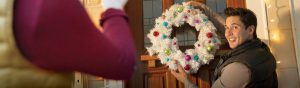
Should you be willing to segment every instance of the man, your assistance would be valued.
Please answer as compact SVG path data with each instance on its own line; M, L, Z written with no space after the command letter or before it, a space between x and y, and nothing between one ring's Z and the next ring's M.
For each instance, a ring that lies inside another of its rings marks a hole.
M215 70L212 88L276 88L278 85L277 81L277 77L275 69L276 69L276 65L274 57L269 50L266 44L265 44L257 38L256 31L257 23L257 19L254 13L248 9L242 8L228 8L224 10L227 17L225 23L225 36L228 42L230 47L232 50L226 54L222 56L221 60ZM186 88L192 88L197 86L191 83L181 66L179 66L179 72L171 71L172 73L177 79L185 84ZM201 5L203 8L203 4L198 4Z
M136 58L136 53L134 47L133 41L128 24L126 15L123 8L127 1L128 0L101 0L103 5L104 11L101 17L101 24L104 31L102 32L93 24L79 0L1 0L0 5L0 13L1 20L0 27L0 88L71 88L73 80L73 72L77 71L110 79L126 80L130 78L134 70Z

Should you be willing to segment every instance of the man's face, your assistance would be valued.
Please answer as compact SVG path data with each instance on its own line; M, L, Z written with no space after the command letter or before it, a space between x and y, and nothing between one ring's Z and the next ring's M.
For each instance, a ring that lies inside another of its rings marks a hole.
M225 31L225 36L227 40L229 43L230 48L235 48L239 45L243 43L247 40L252 39L253 35L253 31L254 31L253 27L251 27L251 26L247 28L247 31L244 24L240 21L240 17L238 16L229 16L229 18L228 16L226 20Z

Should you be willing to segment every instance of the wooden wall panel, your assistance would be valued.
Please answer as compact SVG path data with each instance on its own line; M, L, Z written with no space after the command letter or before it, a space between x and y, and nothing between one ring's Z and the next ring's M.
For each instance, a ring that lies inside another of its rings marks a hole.
M227 3L227 7L241 8L246 8L246 4L245 0L228 0L226 1Z
M171 6L173 5L174 1L172 0L162 0L163 2L163 7L162 5L163 11L163 12Z
M190 0L193 1L204 3L207 1L205 0Z
M143 88L143 69L144 69L142 64L140 60L140 56L143 52L144 46L144 40L143 33L144 35L143 24L143 0L128 0L128 2L125 8L125 10L127 14L129 19L129 23L131 30L134 39L137 52L137 59L138 65L137 63L137 68L134 73L131 79L127 81L126 82L125 86L127 87L125 88Z

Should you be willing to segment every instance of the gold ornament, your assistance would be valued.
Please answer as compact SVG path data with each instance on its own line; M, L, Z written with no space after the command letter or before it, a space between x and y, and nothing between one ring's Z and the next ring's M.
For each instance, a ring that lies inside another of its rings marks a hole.
M214 46L208 46L207 49L208 51L212 51L213 47Z
M193 10L192 13L193 15L197 15L199 13L197 11Z
M183 6L179 6L177 9L178 12L182 12L184 8Z

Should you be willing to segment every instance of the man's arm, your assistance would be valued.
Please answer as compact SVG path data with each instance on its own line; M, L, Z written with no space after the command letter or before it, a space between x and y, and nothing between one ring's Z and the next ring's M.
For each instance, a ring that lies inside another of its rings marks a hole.
M214 25L221 34L224 34L225 33L224 28L225 30L224 26L225 22L225 18L224 18L217 13L212 10L207 6L205 4L194 1L191 1L187 3L189 4L196 7L197 8L201 9L205 15L207 15L210 20L211 21L212 21Z
M235 62L233 63L232 63L228 65L222 69L222 73L220 77L214 82L216 83L213 83L212 88L243 88L247 85L250 80L250 77L251 73L247 66L244 66L246 65L239 63Z

